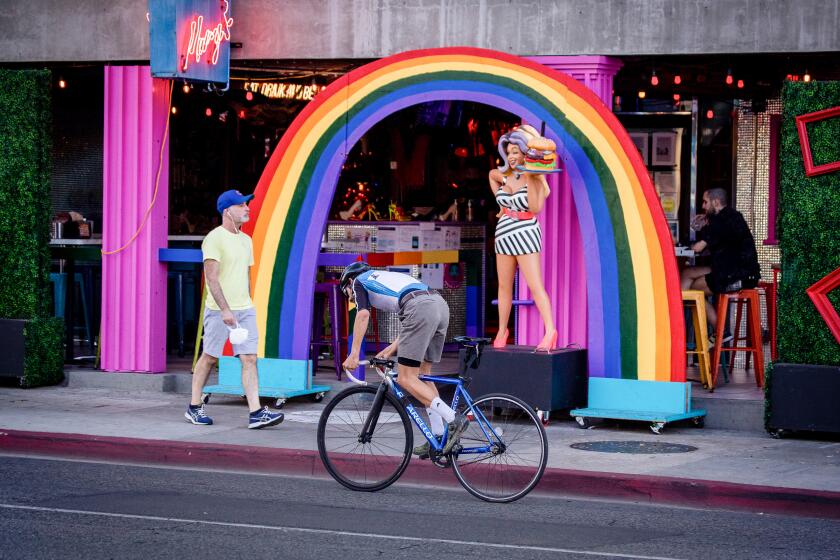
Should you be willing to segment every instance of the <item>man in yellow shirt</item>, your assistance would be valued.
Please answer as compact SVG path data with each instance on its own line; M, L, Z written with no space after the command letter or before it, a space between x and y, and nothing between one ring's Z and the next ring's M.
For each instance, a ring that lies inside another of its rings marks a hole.
M208 288L203 323L203 352L193 372L191 403L185 413L186 420L196 425L210 425L214 422L205 412L201 397L211 369L217 362L222 353L226 340L231 339L234 354L240 358L242 369L242 383L250 411L248 428L256 429L277 424L283 421L283 414L272 412L266 407L260 409L257 368L258 332L255 312L250 295L249 268L254 264L252 239L240 230L241 224L249 220L248 202L254 197L229 189L217 198L217 209L222 215L222 224L207 235L202 244L205 279Z

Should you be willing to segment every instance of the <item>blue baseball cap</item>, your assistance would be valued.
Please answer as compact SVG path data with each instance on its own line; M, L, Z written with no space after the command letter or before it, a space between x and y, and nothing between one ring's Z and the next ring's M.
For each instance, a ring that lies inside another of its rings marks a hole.
M217 209L219 213L223 213L225 209L231 206L241 204L249 201L254 198L254 194L244 195L237 190L229 190L222 193L217 200Z

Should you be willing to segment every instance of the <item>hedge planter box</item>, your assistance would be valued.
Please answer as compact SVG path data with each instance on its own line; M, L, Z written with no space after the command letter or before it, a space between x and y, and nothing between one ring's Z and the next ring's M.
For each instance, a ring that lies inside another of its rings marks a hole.
M30 320L12 319L0 319L0 338L3 350L0 354L0 378L17 378L21 387L30 387L60 383L63 378L63 339L64 325L61 319L50 317Z
M840 367L832 366L789 364L775 364L768 381L768 400L769 412L767 427L771 434L777 436L783 435L787 431L808 431L840 433Z

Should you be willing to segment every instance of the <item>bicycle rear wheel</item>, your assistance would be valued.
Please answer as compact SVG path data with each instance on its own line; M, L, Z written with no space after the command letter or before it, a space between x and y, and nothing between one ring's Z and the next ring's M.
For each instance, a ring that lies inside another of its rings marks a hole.
M511 502L525 496L537 485L545 469L548 451L547 440L543 426L533 409L517 397L503 394L490 394L474 400L473 411L467 411L471 416L471 422L452 455L453 470L457 478L467 491L480 499L491 502Z
M333 478L351 490L372 492L386 488L400 477L409 463L413 442L413 433L408 415L397 399L390 392L386 393L378 419L368 439L362 433L365 423L374 405L377 386L356 386L344 390L329 402L322 413L318 426L317 439L319 454L326 469Z

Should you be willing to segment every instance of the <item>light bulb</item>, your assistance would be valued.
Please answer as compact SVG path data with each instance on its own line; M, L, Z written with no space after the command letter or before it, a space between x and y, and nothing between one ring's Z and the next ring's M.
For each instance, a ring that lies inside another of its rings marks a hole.
M740 78L737 82L737 86L739 89L743 89L744 87L744 81L741 79Z
M678 74L674 76L674 83L675 85L679 85L681 82L681 76Z
M173 106L171 109L171 112L173 115L177 113L177 107Z
M641 99L643 99L646 97L646 93L644 90L640 90L638 93L638 97Z
M190 92L190 88L188 84L185 83L182 88L182 89L184 93L188 93Z
M728 85L732 85L732 84L734 80L733 78L731 69L730 68L727 72L727 77L726 75L725 83Z
M808 70L806 69L803 77L803 81L806 82L810 82L811 80L811 76Z
M653 86L657 86L659 83L659 79L656 74L655 69L652 73L651 80L651 85Z
M205 113L206 116L208 117L212 116L212 110L210 108L206 108Z
M246 100L251 101L253 98L253 93L249 91L245 94Z
M707 119L711 119L714 117L714 113L713 110L709 109L708 111L707 109L706 115Z
M66 88L66 84L65 80L61 79L58 82L58 84L59 88L63 89Z
M673 97L674 101L678 101L677 102L680 100L680 94L674 94Z

